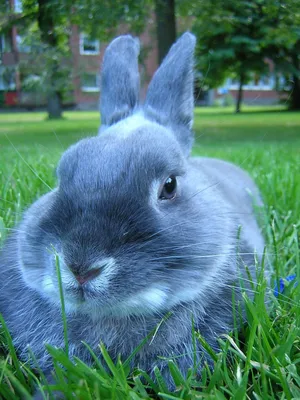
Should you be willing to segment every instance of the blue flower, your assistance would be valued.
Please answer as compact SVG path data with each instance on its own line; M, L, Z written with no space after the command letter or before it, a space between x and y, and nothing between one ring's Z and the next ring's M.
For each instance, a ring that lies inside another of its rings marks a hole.
M296 274L294 274L286 277L285 279L281 278L280 277L279 282L276 282L276 285L274 289L274 295L277 297L284 292L285 285L285 281L286 281L290 282L295 280L296 278ZM297 283L296 281L294 287L298 284Z

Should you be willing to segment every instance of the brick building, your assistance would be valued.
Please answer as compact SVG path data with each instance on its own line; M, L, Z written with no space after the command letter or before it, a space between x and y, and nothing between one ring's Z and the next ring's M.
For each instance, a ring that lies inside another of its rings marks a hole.
M71 29L70 39L71 63L71 77L72 83L70 93L64 105L79 109L93 109L97 108L99 96L99 70L106 45L98 40L92 40L74 25ZM0 35L0 106L10 107L27 108L43 107L46 103L45 95L39 92L34 93L24 90L24 84L18 66L22 62L26 62L31 49L23 43L22 37L19 33L17 27L13 27L10 32ZM157 67L157 48L152 21L151 19L144 34L140 37L143 51L143 55L140 66L142 83L142 95L144 94L148 83ZM256 78L244 87L244 102L252 104L270 104L278 102L280 96L274 89L275 81L271 73L270 76ZM238 83L228 79L222 88L203 93L197 94L198 104L210 105L216 102L223 103L230 95L233 100L237 97ZM22 13L21 0L4 0L15 13Z

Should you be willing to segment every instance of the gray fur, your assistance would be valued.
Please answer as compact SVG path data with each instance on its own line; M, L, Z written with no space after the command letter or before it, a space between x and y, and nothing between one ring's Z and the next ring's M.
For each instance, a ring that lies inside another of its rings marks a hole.
M103 63L101 78L101 92L106 95L101 97L100 109L102 120L102 127L109 126L130 115L138 103L139 95L139 73L138 69L139 41L129 36L121 36L112 42L106 50Z
M65 152L58 167L58 187L41 198L28 209L16 233L8 241L1 255L0 307L21 358L26 360L28 344L47 373L51 370L51 360L44 347L45 342L55 346L64 347L63 332L53 249L59 256L65 295L69 335L70 353L90 363L92 359L81 341L88 342L97 353L100 340L106 345L115 360L120 352L125 359L170 310L171 317L161 325L152 342L145 345L133 361L133 365L151 372L157 364L173 388L173 382L166 372L165 363L159 356L185 355L176 359L183 373L193 364L193 350L191 329L193 316L195 326L213 348L217 348L216 338L232 328L232 290L235 290L236 300L240 299L239 279L249 279L245 272L244 263L248 265L255 281L254 254L262 255L264 243L253 212L253 200L261 205L257 188L249 176L239 168L227 162L205 158L188 158L187 151L192 136L190 125L193 111L192 80L192 56L195 38L186 33L174 46L153 79L144 108L136 109L136 65L132 55L138 56L134 42L129 36L118 39L109 46L105 56L104 69L115 66L115 71L107 71L107 81L102 90L102 116L106 129L98 136L80 141ZM178 196L172 201L158 199L159 188L170 175L178 176ZM72 274L83 274L95 266L101 268L101 275L86 285L83 291ZM197 356L199 360L207 357L201 346L197 343ZM129 95L125 93L123 84L128 85ZM115 85L115 79L120 79L122 85ZM125 77L120 76L123 65ZM242 226L240 240L237 234Z
M188 154L191 149L193 142L193 136L191 130L193 122L194 101L193 94L193 82L194 78L193 69L193 56L196 40L194 36L189 33L185 33L172 47L151 81L148 91L144 107L146 115L161 124L167 126L173 126L175 134L180 142L184 151Z

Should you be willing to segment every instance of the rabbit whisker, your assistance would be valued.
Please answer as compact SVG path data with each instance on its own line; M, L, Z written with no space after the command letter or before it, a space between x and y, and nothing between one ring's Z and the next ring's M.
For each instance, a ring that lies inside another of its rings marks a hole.
M152 261L170 259L188 259L192 258L197 259L207 258L222 257L225 255L230 256L251 255L262 255L265 253L249 252L245 252L229 253L225 253L227 252L223 253L205 255L189 254L181 256L173 255L175 256L162 256L157 258L151 259Z

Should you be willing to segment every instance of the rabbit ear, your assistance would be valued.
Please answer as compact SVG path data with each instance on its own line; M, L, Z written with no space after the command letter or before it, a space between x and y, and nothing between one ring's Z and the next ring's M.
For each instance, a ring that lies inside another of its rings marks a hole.
M195 36L187 32L180 37L172 47L151 81L148 90L144 107L145 114L159 123L165 125L176 125L186 129L179 129L175 130L179 140L184 145L191 146L193 138L190 131L193 121L194 100L193 95L193 57L196 40Z
M138 57L140 48L138 40L128 35L123 35L112 41L105 51L101 77L101 93L100 108L102 125L101 130L107 126L109 126L117 122L131 114L138 103L139 95L139 84Z

